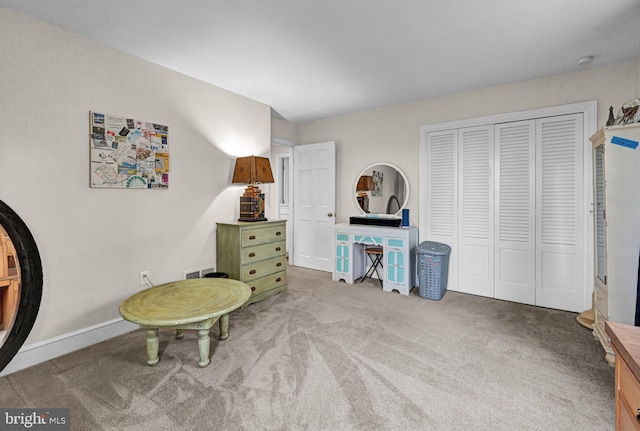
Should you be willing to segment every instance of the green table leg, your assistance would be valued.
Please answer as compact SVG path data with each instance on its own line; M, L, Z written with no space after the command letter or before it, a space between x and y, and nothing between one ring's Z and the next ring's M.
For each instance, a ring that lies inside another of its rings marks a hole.
M220 332L219 339L221 340L225 340L229 337L228 330L229 318L229 314L224 314L226 315L221 316L219 322L219 326Z
M157 364L159 360L158 353L159 343L158 332L158 328L147 328L147 353L148 357L147 364L149 365L153 365Z
M202 329L198 331L199 335L198 343L200 359L199 364L200 367L206 367L210 363L209 354L210 348L210 344L209 329Z

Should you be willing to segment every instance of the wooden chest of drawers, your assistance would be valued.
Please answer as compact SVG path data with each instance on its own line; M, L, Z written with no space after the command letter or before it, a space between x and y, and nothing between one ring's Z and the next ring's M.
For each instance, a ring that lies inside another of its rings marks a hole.
M239 280L249 285L252 291L252 295L245 305L260 301L286 289L286 221L282 220L261 222L248 222L234 221L217 223L217 271L228 273L230 278Z
M606 322L605 327L606 334L610 337L612 346L615 353L615 382L616 430L625 431L640 431L640 328L619 323Z

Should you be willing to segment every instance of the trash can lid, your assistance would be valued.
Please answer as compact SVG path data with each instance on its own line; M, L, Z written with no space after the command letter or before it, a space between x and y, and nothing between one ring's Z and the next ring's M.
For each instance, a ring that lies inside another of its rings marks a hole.
M451 248L446 244L430 241L425 241L416 246L416 251L419 252L432 254L439 255L445 255L450 253Z

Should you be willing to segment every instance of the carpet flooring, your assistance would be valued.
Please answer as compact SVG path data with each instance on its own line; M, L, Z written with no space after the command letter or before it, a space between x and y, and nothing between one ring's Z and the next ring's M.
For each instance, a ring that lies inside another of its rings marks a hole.
M174 331L160 331L160 362L153 367L146 365L145 330L138 330L0 378L0 405L4 407L70 407L73 430L490 430L614 430L614 369L607 365L602 348L590 331L576 323L575 314L447 291L440 302L421 298L415 288L408 297L382 291L376 279L353 285L332 281L329 273L288 266L288 291L231 313L228 340L217 341L217 325L211 329L211 364L205 368L198 367L197 333L188 331L183 340L174 339Z

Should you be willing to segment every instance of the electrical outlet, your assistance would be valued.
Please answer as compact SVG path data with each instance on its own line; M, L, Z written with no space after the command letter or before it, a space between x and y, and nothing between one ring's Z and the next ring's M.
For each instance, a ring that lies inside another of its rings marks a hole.
M140 285L148 285L149 272L148 270L146 271L141 271L139 274L139 281Z

